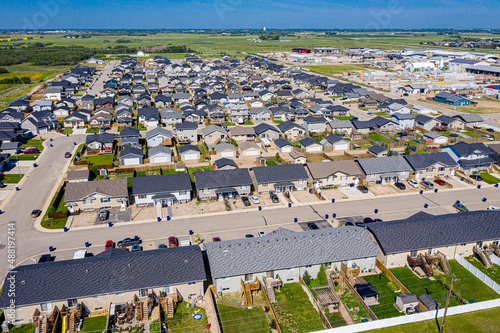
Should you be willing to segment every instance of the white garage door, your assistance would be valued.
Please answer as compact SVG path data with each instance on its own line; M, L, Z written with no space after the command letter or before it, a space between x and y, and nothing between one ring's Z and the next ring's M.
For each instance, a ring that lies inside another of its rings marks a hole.
M234 155L234 153L232 152L221 152L220 156L223 157L233 157Z
M434 140L434 143L447 143L448 141L448 139L446 138L438 138Z
M170 162L168 157L164 156L166 157L156 157L152 159L151 163L166 163Z
M334 146L334 150L345 150L349 149L349 143L344 143L346 144L339 144Z
M322 147L320 146L310 146L312 147L308 147L307 150L309 152L318 152L322 151Z
M140 164L140 159L138 156L137 158L133 158L125 159L124 161L124 165L136 165Z
M249 151L245 151L245 156L257 156L259 152L256 150L247 150Z
M195 153L191 153L193 154L185 154L183 159L186 160L193 160L198 159L198 155Z
M285 147L284 147L281 149L283 153L287 153L291 152L293 148L289 146Z
M43 133L47 133L47 128L45 127L38 130L40 131L38 132Z

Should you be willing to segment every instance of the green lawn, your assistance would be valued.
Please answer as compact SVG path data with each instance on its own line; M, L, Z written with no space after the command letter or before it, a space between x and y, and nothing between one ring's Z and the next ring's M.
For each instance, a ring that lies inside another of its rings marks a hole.
M482 310L459 315L447 316L445 333L468 333L472 332L477 333L485 333L500 332L500 328L498 325L498 318L500 318L500 307L490 309ZM427 320L403 325L399 325L375 330L365 331L368 333L419 333L423 332L438 333L442 318L438 318L437 320Z
M7 184L17 184L21 180L24 175L14 174L1 174L0 177L0 181Z
M69 134L73 134L73 129L69 128L68 129L64 129L64 133Z
M42 143L46 140L43 140L42 138L41 143L39 138L28 139L24 144L21 145L22 150L24 148L33 147L38 148L40 152L43 151L44 147Z
M174 317L170 319L165 319L165 322L169 330L181 332L185 327L189 327L189 331L196 331L205 329L208 322L205 310L200 307L191 308L193 307L185 308L190 304L184 301L184 302L178 304L175 311ZM197 321L192 318L197 313L203 315L201 319Z
M274 123L279 124L283 123L283 121L281 120L273 120Z
M194 173L196 172L207 171L211 171L212 169L208 166L201 166L203 167L199 167L187 168L192 181L194 182Z
M373 133L375 134L369 134L367 137L372 140L375 141L382 141L386 143L390 143L392 141L379 134Z
M500 284L500 266L493 264L493 266L487 269L484 266L476 257L467 257L465 259L497 283Z
M17 158L19 160L31 160L33 161L37 159L39 155L40 154L20 154L22 155L18 155ZM17 156L14 155L10 156L10 160L16 161L16 157Z
M422 278L417 277L409 268L395 268L390 270L402 284L418 297L423 294L427 294L434 298L440 305L442 307L446 305L447 289L436 280L431 280L426 277ZM450 307L463 304L453 297L452 296L450 299ZM440 276L436 276L437 279Z
M266 332L271 332L269 326L268 317L261 306L250 309L241 309L234 307L219 304L217 305L219 312L220 318L223 329L225 333L240 333L245 331Z
M386 118L391 118L391 116L386 112L374 112L372 113L376 116L378 116Z
M86 133L90 134L93 133L99 133L99 129L100 131L99 127L95 127L91 128L88 128L86 131Z
M482 177L483 181L489 184L493 184L500 183L500 179L497 178L487 173L481 173L480 176Z
M227 126L236 126L236 124L232 122L226 122L222 125Z
M379 302L380 304L370 307L371 309L379 319L394 317L404 315L404 314L399 312L394 306L396 296L397 296L401 293L397 291L399 289L396 284L390 281L384 273L381 273L376 275L362 276L367 282L371 282L372 284L379 293Z
M67 221L67 217L62 219L44 220L43 219L41 223L43 228L50 229L63 229L66 225Z
M477 133L466 130L462 131L459 131L462 133L471 137L475 138L479 138L483 135Z
M498 294L479 280L462 266L454 260L449 261L453 274L461 281L455 281L453 285L453 290L467 301L473 300L477 302L499 298ZM447 275L439 276L439 280L445 282L449 285L451 281L451 276Z
M84 318L81 330L81 332L101 332L106 328L106 324L107 316L102 316L90 317Z
M366 67L359 65L316 65L312 66L306 66L304 67L311 69L309 70L317 71L322 73L331 74L342 74L347 72L356 71L366 71Z
M298 333L303 332L319 331L324 329L319 316L309 300L307 295L304 291L299 283L289 283L281 287L281 291L276 293L276 297L277 303L273 304L282 332Z
M269 161L267 161L266 164L268 166L274 166L279 164L275 161L271 160Z
M296 141L291 141L293 142L289 142L292 144L296 147L300 149L300 143Z
M255 124L251 121L250 120L246 121L242 124L244 125L248 125L252 126Z
M90 164L95 165L103 165L112 164L113 162L113 155L111 154L98 154L100 155L83 156L82 159L88 161Z
M28 323L30 324L25 324L21 326L14 326L11 330L12 333L31 333L35 332L37 326L33 323Z
M354 117L351 116L334 116L333 118L340 120L349 120Z

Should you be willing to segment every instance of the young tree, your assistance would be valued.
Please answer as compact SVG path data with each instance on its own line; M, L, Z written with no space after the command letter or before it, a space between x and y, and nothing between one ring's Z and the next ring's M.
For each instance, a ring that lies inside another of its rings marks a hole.
M303 280L306 285L310 285L311 281L311 277L308 272L307 269L304 273L303 278Z

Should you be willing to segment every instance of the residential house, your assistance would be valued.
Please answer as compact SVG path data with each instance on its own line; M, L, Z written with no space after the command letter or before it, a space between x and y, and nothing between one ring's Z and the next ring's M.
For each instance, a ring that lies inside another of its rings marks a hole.
M391 120L399 125L399 129L404 130L413 129L415 126L415 117L413 114L409 113L405 114L406 113L395 113L393 114L392 115Z
M70 211L71 212L75 210L91 211L98 210L102 208L117 208L126 209L128 202L128 198L127 179L110 179L108 180L97 180L86 182L68 183L66 187L64 200Z
M302 139L299 141L300 147L301 149L305 149L306 152L311 153L317 152L321 152L325 149L324 148L323 144L322 144L316 140L309 137L305 137L307 138Z
M366 182L368 184L385 184L399 182L407 180L412 170L411 166L408 163L403 156L390 156L386 157L378 157L374 158L358 159L357 162L361 168L365 176Z
M442 92L435 95L435 100L436 102L443 103L454 106L467 106L473 103L469 100L461 96L452 93L446 92Z
M303 124L304 128L306 131L306 133L314 133L318 134L323 133L327 131L326 127L327 121L324 117L316 117L308 116L303 119Z
M254 125L254 130L256 134L257 138L259 138L265 145L269 146L271 142L279 138L280 136L280 130L276 129L275 127L270 125L266 123L262 123L255 126Z
M309 177L303 165L297 164L287 164L283 165L256 167L251 170L253 171L254 187L259 194L267 193L271 191L280 193L285 192L300 191L307 190L307 181Z
M292 162L294 164L304 164L307 162L307 158L306 155L301 152L295 151L291 151L288 155L288 160Z
M336 134L331 134L322 139L320 143L325 147L332 147L334 151L339 150L348 150L350 147L350 141L348 141L339 136L335 135Z
M389 149L382 146L376 145L375 145L368 148L368 153L370 153L374 155L376 157L384 157L388 155Z
M143 164L143 159L144 157L143 150L139 148L128 148L121 150L119 154L119 159L122 166Z
M113 117L109 111L105 109L102 109L98 111L95 111L93 116L90 117L89 123L91 127L110 128Z
M74 112L63 120L64 126L66 128L84 128L86 123L90 116L82 112L79 112L82 110L79 110Z
M458 118L456 118L444 115L441 115L436 118L435 118L440 124L442 128L449 130L461 130L465 129L465 123L461 120Z
M213 145L213 148L216 152L218 158L226 157L231 158L235 158L237 153L237 148L233 145L229 143L224 142Z
M311 177L308 186L316 189L325 188L352 186L358 185L364 175L358 164L353 160L344 160L340 161L335 161L307 163L307 168Z
M494 152L483 143L467 143L462 141L450 146L446 146L442 148L442 152L448 153L459 165L459 169L464 172L469 173L478 172L482 170L488 170L495 161L492 157Z
M430 131L434 129L435 127L439 127L441 123L440 122L440 121L434 118L425 115L419 114L415 117L415 123L416 129L426 131Z
M190 177L188 173L180 173L176 174L170 174L153 176L139 177L134 177L132 184L132 194L135 199L135 203L137 207L148 206L156 206L165 207L177 203L185 203L191 201L192 197L192 185Z
M42 99L34 101L31 105L34 113L35 112L46 111L50 111L52 110L54 106L54 102L50 100Z
M437 152L439 153L434 153L410 155L403 156L412 168L415 179L420 179L429 178L432 180L437 177L445 177L447 178L454 175L455 171L458 167L458 163L446 152Z
M201 152L199 148L199 147L189 144L186 145L178 147L179 155L180 156L182 161L197 161L199 160L201 156Z
M476 114L469 113L465 114L459 114L452 117L457 118L462 121L465 125L465 126L470 127L478 128L482 127L484 120L480 115Z
M172 109L166 109L161 112L161 117L162 121L164 124L175 125L183 122L183 117L182 112L179 112Z
M159 127L156 127L151 130L147 132L146 133L146 139L148 147L155 147L160 145L167 146L171 146L173 137L172 132L163 128Z
M377 240L382 253L378 258L382 264L388 268L403 267L408 266L408 258L413 258L427 254L434 255L439 252L449 259L454 259L456 255L466 257L474 255L473 248L487 246L491 244L498 244L500 237L500 229L497 224L500 219L500 211L476 211L472 212L461 213L458 219L456 213L435 216L427 213L406 219L376 223L370 223L367 227Z
M149 127L158 126L159 122L159 116L158 109L156 108L141 108L137 110L137 115L138 121L139 123L145 125L143 126Z
M326 127L328 132L329 131L330 131L337 135L347 136L351 135L353 130L353 126L351 122L347 120L344 121L336 119L332 119L334 120L328 122Z
M22 120L21 124L21 128L30 131L34 134L40 134L48 132L54 130L58 129L60 125L55 116L52 112L48 111L39 111L37 112L31 112Z
M228 134L227 130L223 127L215 125L210 125L206 127L201 129L202 135L204 140L207 145L212 145L216 144L220 142L224 142L228 140Z
M167 147L159 145L148 149L149 163L153 164L154 163L171 163L172 161L172 153L170 147Z
M81 101L83 110L84 109L93 110L94 108L94 104L95 96L86 94L88 95L86 95L82 96Z
M139 129L128 127L126 127L120 131L119 135L122 143L127 143L131 147L136 148L140 147L139 138L140 140L140 133Z
M237 169L238 167L235 161L231 159L225 158L221 158L217 160L214 163L216 170L230 170Z
M255 132L253 127L247 126L233 126L229 128L229 135L231 139L233 139L238 142L250 141L254 141L255 139Z
M239 196L244 196L249 195L252 191L252 179L248 169L233 169L231 170L223 170L199 172L194 172L195 184L199 200L222 200L226 198L233 198Z
M285 122L278 124L277 126L283 134L288 140L297 141L307 135L305 128L293 122L289 121L285 121Z
M271 114L270 110L266 107L262 107L264 108L250 108L249 111L251 118L254 121L270 121L271 119Z
M198 126L196 123L188 122L184 122L186 123L182 123L176 124L175 131L177 139L178 142L198 143Z
M247 156L258 156L261 154L261 150L259 146L254 142L246 141L242 141L244 142L239 143L238 148L240 152L240 155L244 157Z
M269 233L262 237L248 238L209 243L205 243L209 263L215 289L217 293L241 292L244 284L253 282L257 279L263 283L268 279L281 283L297 283L306 271L312 276L316 276L321 268L340 270L342 263L349 267L356 264L364 273L375 269L376 256L380 254L376 244L369 232L362 228L354 227L343 227L296 232L281 228Z
M56 118L60 119L66 117L71 113L72 109L69 107L62 105L57 107L52 111L52 112Z
M404 114L409 114L411 113L411 109L405 105L402 105L398 103L392 103L394 104L390 104L387 108L387 113L391 114L389 115L394 115L395 113Z
M16 267L15 271L9 272L7 276L13 276L20 281L16 288L16 303L15 312L16 324L26 324L34 320L38 321L45 320L46 316L57 316L59 310L66 308L84 307L89 313L96 314L109 309L112 304L132 304L138 302L148 305L151 295L163 295L171 300L184 299L204 297L204 284L207 279L201 250L199 246L181 247L135 252L112 248L93 256L78 259L62 260L40 264L29 264ZM11 303L8 288L4 288L0 300L0 306L6 313ZM40 288L40 281L44 281L44 287ZM6 286L11 280L5 280ZM143 278L146 271L148 278ZM87 279L92 277L92 283ZM88 183L76 183L79 185Z
M287 140L285 139L280 138L275 140L274 141L274 147L281 153L289 153L295 150L296 146L295 146Z
M69 171L68 170L67 179L69 183L85 182L90 181L90 170L86 169L83 170Z
M448 137L444 135L437 132L430 131L423 134L423 141L427 144L444 144L448 143L449 139Z
M86 142L88 149L92 149L96 150L97 149L103 151L107 151L111 152L113 148L114 142L114 135L110 133L101 133L97 134L91 134L87 135L85 144Z

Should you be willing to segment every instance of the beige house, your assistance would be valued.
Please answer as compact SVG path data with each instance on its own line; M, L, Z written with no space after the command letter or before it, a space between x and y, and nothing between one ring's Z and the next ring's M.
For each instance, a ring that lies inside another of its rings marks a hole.
M303 165L299 164L286 164L282 165L256 167L252 169L253 174L252 177L254 183L254 187L259 194L273 192L278 192L276 193L299 191L307 190L307 184L309 176Z
M434 255L439 252L449 259L453 259L456 254L466 257L474 254L473 250L474 246L483 247L492 244L498 245L500 238L500 229L497 224L500 219L500 211L473 211L459 214L455 213L435 216L424 212L419 213L407 219L386 222L370 223L367 227L377 241L382 253L378 258L387 268L402 267L408 265L408 258L415 258L419 256Z
M109 249L93 257L28 265L17 267L15 272L7 275L15 274L16 279L15 312L13 317L16 324L26 324L35 320L45 322L50 315L64 308L71 309L84 304L83 317L95 315L107 314L111 305L119 305L134 303L143 307L143 303L150 304L150 311L164 299L170 299L175 303L181 300L195 299L204 294L204 283L206 277L201 250L197 245L140 252L131 252L114 248ZM0 308L7 310L13 296L9 296L8 288L4 288L0 300ZM6 279L5 286L11 283Z
M213 145L218 143L227 141L228 139L228 133L223 127L214 125L210 125L202 129L201 130L203 137L204 140L207 145Z
M301 152L296 151L292 151L288 153L289 157L288 159L293 163L296 164L304 164L307 162L307 158L306 155Z
M327 188L349 186L352 184L354 186L358 185L360 180L363 176L363 173L358 164L353 160L345 160L341 161L320 162L312 163L307 163L307 168L311 177L308 184L310 188Z
M249 141L254 141L255 139L255 132L252 126L233 126L229 128L229 135L231 139L233 139L238 142Z
M241 142L238 146L239 151L240 149L240 155L243 156L260 156L261 152L260 146L257 144L253 142L243 141L245 142Z
M71 212L75 210L91 211L98 210L102 208L110 209L111 208L118 208L125 209L128 205L128 198L127 179L112 179L108 180L101 180L82 182L68 183L66 186L65 198L64 199L69 210Z
M421 179L428 178L433 179L437 177L450 177L454 175L455 171L458 167L458 163L446 152L440 152L438 153L407 155L405 158L412 168L415 179Z

